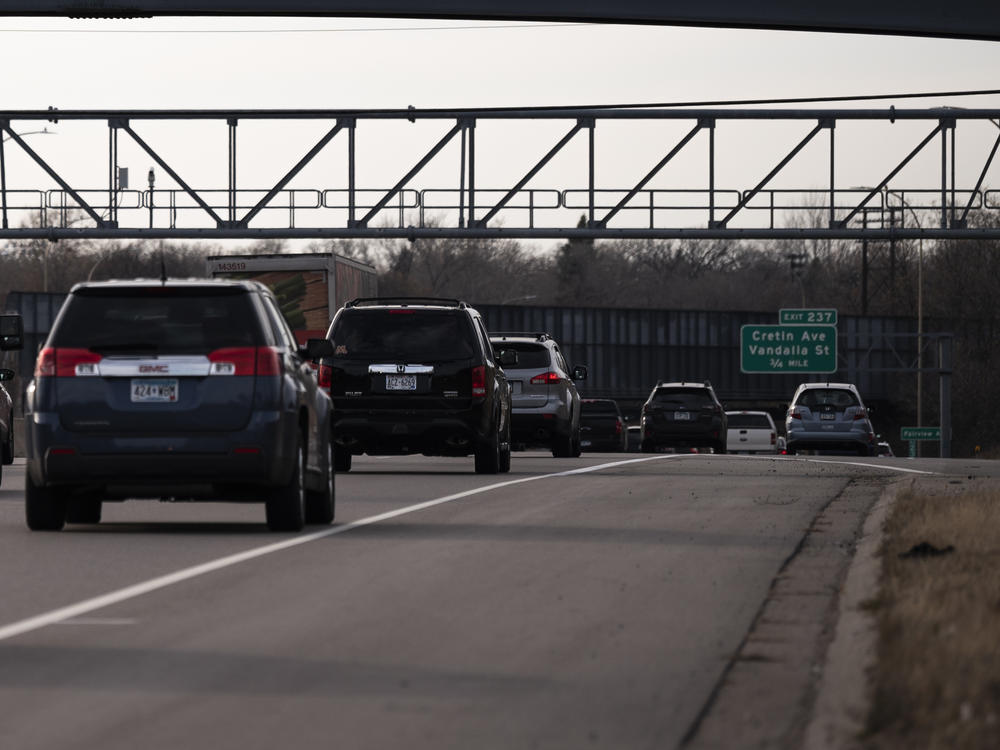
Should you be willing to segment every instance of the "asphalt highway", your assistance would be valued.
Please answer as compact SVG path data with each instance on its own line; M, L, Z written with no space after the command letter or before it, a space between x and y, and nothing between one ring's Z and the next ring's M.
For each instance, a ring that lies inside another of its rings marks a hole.
M29 533L23 521L23 461L4 468L0 504L0 733L3 746L17 750L175 748L669 748L697 742L699 729L717 708L719 686L781 572L820 513L853 497L857 525L883 484L930 472L983 470L961 461L773 458L700 455L585 454L581 459L554 459L542 452L514 453L510 475L476 476L470 459L356 457L352 472L337 476L337 522L293 535L267 532L262 505L106 502L101 525L70 525L61 533ZM843 571L825 571L834 583Z

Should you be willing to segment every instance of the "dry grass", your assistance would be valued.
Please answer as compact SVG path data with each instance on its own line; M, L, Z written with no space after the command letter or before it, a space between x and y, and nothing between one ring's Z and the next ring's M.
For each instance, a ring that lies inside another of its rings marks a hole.
M886 540L883 552L883 584L880 598L870 604L878 619L879 643L873 702L863 743L866 748L973 749L1000 748L1000 490L956 493L938 495L905 493L898 498L886 526ZM900 555L923 541L940 548L953 544L956 551L942 556L902 559Z

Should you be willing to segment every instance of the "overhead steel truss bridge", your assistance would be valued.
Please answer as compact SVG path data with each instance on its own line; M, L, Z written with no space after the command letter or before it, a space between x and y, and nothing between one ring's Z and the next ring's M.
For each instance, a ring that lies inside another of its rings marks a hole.
M141 238L170 239L464 238L727 239L1000 239L1000 189L989 188L1000 139L1000 109L888 109L614 109L356 110L66 110L0 111L0 239ZM142 159L139 189L129 185L127 165ZM58 137L35 137L56 130Z

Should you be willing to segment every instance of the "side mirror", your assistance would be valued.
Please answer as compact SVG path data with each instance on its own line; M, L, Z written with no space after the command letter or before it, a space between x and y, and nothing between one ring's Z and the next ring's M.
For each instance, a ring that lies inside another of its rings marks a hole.
M515 350L502 350L499 354L499 361L502 367L512 367L517 365L519 360L518 352Z
M11 369L4 368L0 370L0 381L9 381L13 380L16 376L16 372Z
M334 352L334 348L332 342L325 338L309 338L307 342L305 349L309 358L313 360L319 360L324 358L333 356Z
M586 366L579 365L574 367L572 373L572 379L582 381L587 379L588 374L588 370Z
M22 349L24 344L23 329L23 320L19 314L4 314L0 316L0 350L6 351L11 350L18 350Z

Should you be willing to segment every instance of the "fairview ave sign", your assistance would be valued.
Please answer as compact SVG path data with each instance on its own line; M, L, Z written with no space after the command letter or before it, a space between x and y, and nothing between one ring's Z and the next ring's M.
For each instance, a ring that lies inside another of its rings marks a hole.
M837 368L837 327L832 325L744 325L741 329L741 371L748 374L801 373L834 373Z

